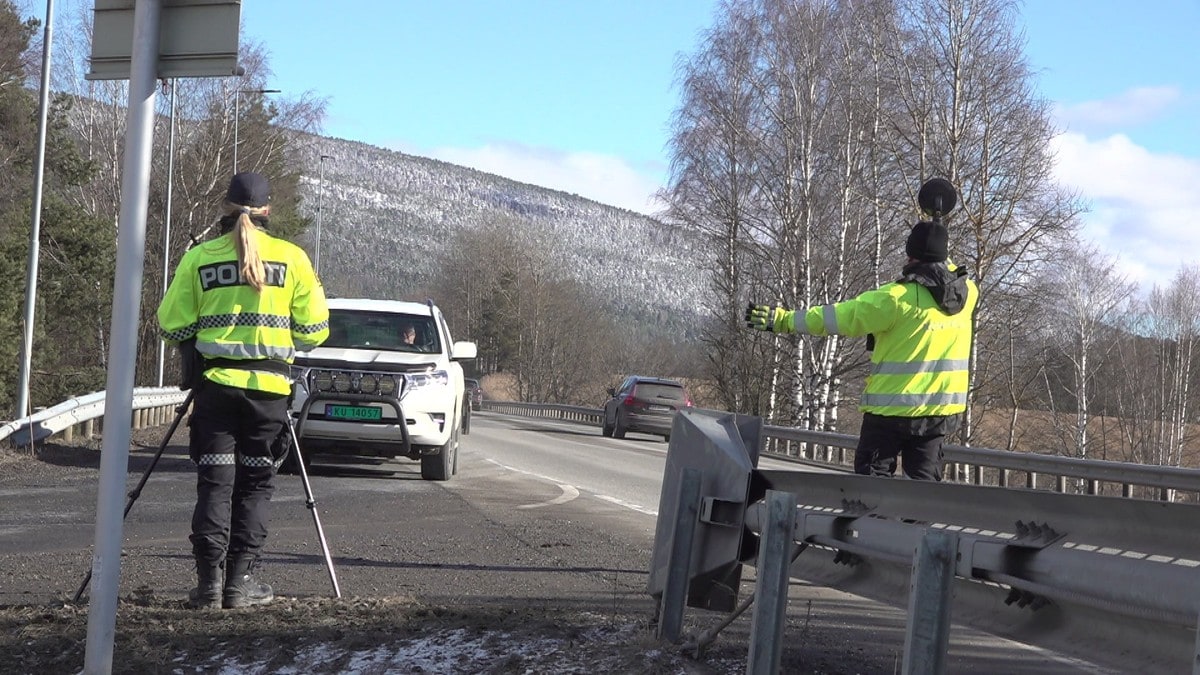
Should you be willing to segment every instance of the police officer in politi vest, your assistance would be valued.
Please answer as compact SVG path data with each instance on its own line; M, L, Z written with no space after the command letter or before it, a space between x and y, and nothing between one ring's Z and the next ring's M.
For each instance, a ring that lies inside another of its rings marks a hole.
M948 262L949 235L940 218L955 206L957 195L951 182L936 177L922 185L917 199L930 220L916 223L906 241L907 260L899 279L846 301L810 308L802 312L751 303L746 313L747 324L754 329L779 333L801 332L813 335L873 336L872 365L860 403L863 419L854 462L858 475L894 476L898 456L905 475L912 479L941 481L944 437L956 431L967 403L974 314L979 291L964 269Z
M277 460L286 452L288 400L292 387L288 369L297 349L312 349L328 337L328 309L323 289L304 250L267 232L271 186L260 173L245 172L234 175L229 185L220 236L191 248L182 258L156 314L164 341L195 347L195 374L185 386L194 388L190 428L190 456L197 466L197 495L190 538L197 568L198 586L189 593L188 606L195 608L234 608L268 603L274 598L271 587L252 576L267 535L267 509L272 493Z

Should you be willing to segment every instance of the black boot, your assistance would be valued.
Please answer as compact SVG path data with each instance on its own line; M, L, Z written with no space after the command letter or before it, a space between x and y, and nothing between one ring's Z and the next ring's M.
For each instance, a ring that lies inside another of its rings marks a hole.
M227 572L224 585L222 606L227 609L267 604L273 600L274 596L271 586L260 582L252 576L256 556L249 554L237 554L229 558L227 565Z
M190 591L186 605L190 609L220 609L222 604L222 590L224 582L221 562L208 562L197 558L197 566L198 586Z

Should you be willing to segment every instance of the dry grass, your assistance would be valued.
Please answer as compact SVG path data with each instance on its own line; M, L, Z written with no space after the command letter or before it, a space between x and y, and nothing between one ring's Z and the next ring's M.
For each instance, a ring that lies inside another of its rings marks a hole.
M426 604L408 597L326 599L280 598L270 605L247 610L187 610L180 599L142 593L122 599L118 607L114 673L173 673L222 671L339 673L346 672L402 672L585 673L595 672L696 673L738 672L737 663L710 659L706 665L689 661L657 644L643 615L599 616L585 612L551 611L545 608L483 607L451 607ZM0 607L0 672L75 673L83 666L89 607L65 602L58 605ZM435 659L424 667L418 662L428 654Z

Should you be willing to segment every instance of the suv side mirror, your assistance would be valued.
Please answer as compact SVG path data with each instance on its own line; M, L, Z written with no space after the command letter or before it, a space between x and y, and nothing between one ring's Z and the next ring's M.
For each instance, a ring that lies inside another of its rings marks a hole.
M455 360L473 359L477 357L477 346L475 342L465 341L458 341L453 344L450 357Z
M610 397L615 397L616 395L615 389L612 387L608 387L606 391Z

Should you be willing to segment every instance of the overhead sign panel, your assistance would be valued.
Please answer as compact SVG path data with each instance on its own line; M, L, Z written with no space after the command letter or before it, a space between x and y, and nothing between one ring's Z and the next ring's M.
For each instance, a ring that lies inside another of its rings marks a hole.
M238 55L241 0L162 0L157 77L162 78L191 77L220 77L234 75L238 67ZM95 0L92 48L89 73L85 77L89 80L129 79L130 75L135 0Z

